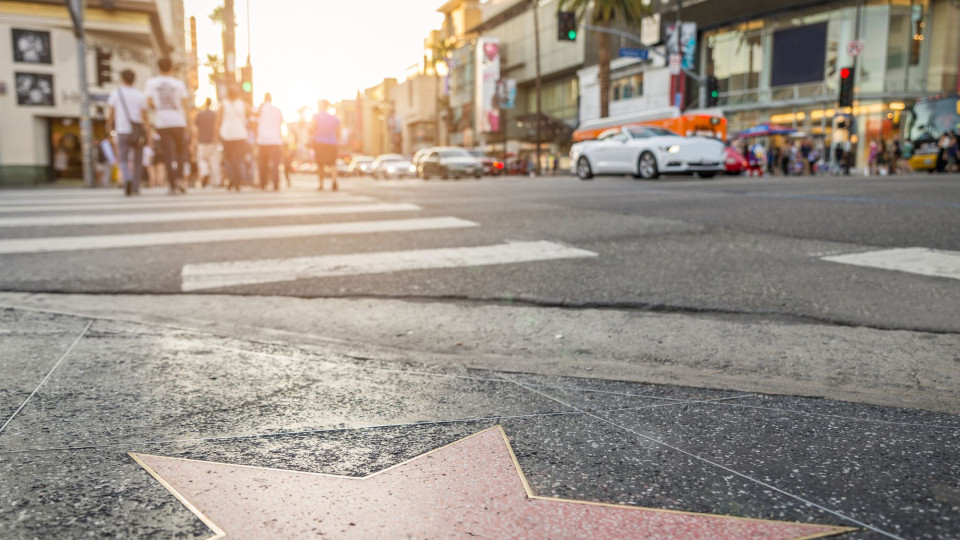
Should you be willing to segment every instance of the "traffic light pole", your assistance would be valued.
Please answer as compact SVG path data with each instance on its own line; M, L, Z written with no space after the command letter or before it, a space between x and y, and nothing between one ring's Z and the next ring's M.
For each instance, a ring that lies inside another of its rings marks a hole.
M83 181L85 187L94 187L94 175L92 155L92 127L89 110L89 96L87 80L85 35L83 23L83 0L66 0L66 4L72 20L77 44L78 65L79 75L78 82L81 101L80 106L80 116L82 165Z
M638 44L644 49L668 61L667 55L661 51L648 47L639 37L624 31L587 24L581 24L584 29L618 36ZM706 87L707 77L701 75L691 70L681 68L682 72L686 74L697 81L699 89L698 96L698 107L702 109L706 107L707 102Z

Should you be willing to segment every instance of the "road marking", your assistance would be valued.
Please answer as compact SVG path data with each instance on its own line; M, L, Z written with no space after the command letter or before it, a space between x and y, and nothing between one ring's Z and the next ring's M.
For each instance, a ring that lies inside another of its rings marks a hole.
M401 271L492 265L587 257L596 257L597 253L569 247L546 241L533 241L484 246L336 255L309 257L222 262L185 265L182 270L182 291L191 291L241 285L289 281L304 279Z
M427 218L281 226L197 230L134 234L52 237L28 238L0 240L0 254L52 252L166 245L313 236L446 229L479 226L474 222L452 217Z
M370 202L376 200L371 197L365 196L349 196L351 197L311 199L306 198L274 200L267 199L238 199L234 198L221 200L167 199L163 203L152 199L109 203L94 202L49 204L29 204L5 206L0 205L0 214L43 212L108 210L125 210L138 211L144 209L165 208L178 209L216 207L247 207L259 205L286 205L341 204L345 202Z
M960 279L960 252L937 250L915 247L917 248L900 248L822 257L822 260L839 263L912 273L922 275L955 279Z
M9 192L0 192L0 207L42 204L61 204L86 205L123 202L132 206L138 203L167 201L171 204L202 201L224 200L235 201L261 201L265 202L294 199L303 201L325 199L343 200L358 196L343 192L294 191L276 192L250 191L230 193L219 190L215 191L191 191L187 195L173 197L166 195L166 191L154 190L132 198L125 197L122 192L110 190L109 192L77 194L82 196L63 197L59 192L52 197L38 196L8 197Z
M149 223L242 218L255 218L338 214L413 211L421 210L418 205L407 203L378 203L335 206L296 207L290 208L257 208L196 211L183 211L107 214L86 214L13 217L0 217L0 227L19 227L38 226Z

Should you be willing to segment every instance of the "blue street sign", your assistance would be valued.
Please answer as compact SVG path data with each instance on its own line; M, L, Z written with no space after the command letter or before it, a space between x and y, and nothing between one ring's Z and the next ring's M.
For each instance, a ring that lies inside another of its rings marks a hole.
M637 58L643 60L647 60L649 57L649 52L647 49L637 48L623 48L623 47L619 49L619 56L622 57Z

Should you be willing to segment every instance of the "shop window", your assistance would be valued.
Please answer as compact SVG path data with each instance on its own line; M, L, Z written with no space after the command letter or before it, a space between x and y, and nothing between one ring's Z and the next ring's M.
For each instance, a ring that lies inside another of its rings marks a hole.
M611 81L611 101L615 101L632 99L643 95L643 72L631 75L617 78Z

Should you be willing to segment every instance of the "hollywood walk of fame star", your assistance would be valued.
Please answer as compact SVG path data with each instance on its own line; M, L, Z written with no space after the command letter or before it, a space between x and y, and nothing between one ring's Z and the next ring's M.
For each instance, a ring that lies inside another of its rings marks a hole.
M139 454L129 454L216 533L211 539L325 538L594 538L784 539L817 538L856 530L852 528L691 513L535 496L531 490L500 425L363 478L272 469Z

